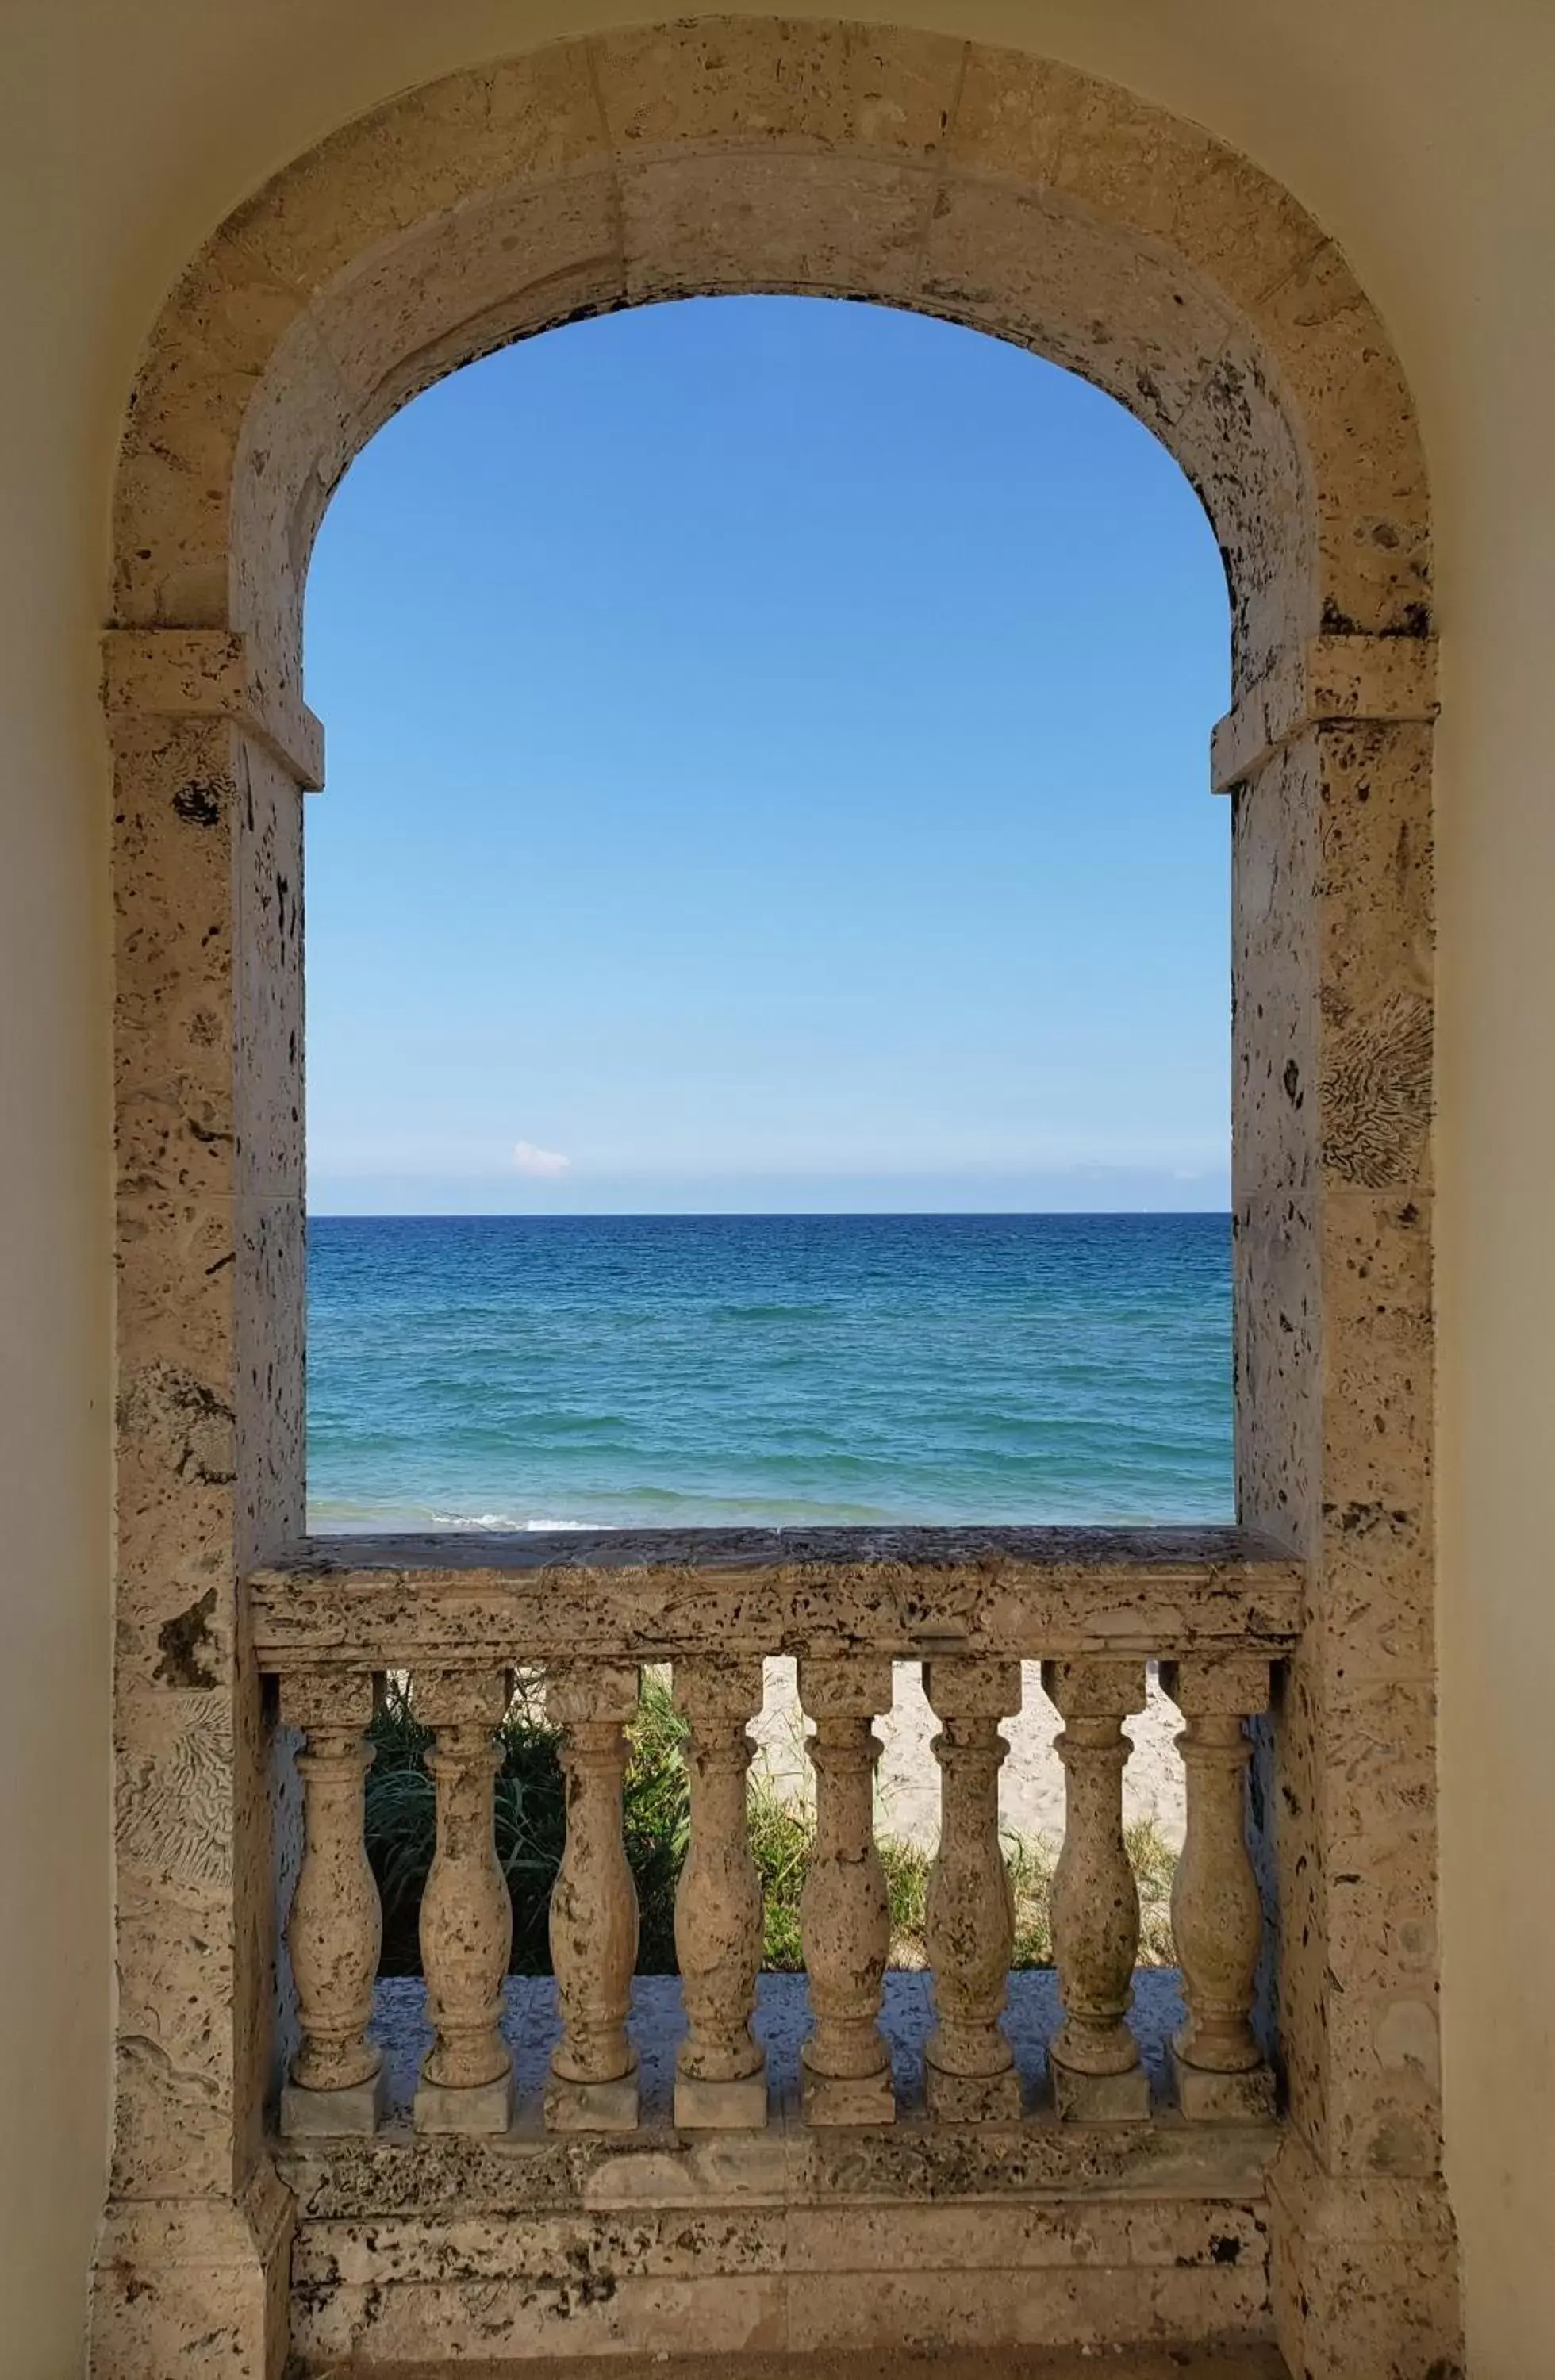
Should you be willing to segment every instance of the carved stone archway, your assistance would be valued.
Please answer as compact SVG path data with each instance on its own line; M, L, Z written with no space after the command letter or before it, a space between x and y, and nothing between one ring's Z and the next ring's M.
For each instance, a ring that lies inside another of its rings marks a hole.
M747 18L613 32L461 74L391 103L297 161L219 229L167 300L124 431L104 688L115 760L118 1071L118 2121L93 2320L100 2374L164 2374L198 2338L216 2369L260 2373L285 2350L289 2204L264 2148L274 1968L269 1716L246 1641L245 1575L303 1531L300 790L322 782L322 738L301 698L300 596L314 528L351 455L408 396L477 355L585 313L699 292L770 290L865 298L936 313L1035 349L1107 388L1162 439L1199 490L1224 552L1233 613L1234 709L1215 738L1215 781L1234 797L1238 1478L1242 1516L1307 1560L1307 1609L1261 1767L1266 1844L1281 1912L1278 2030L1291 2121L1270 2187L1273 2311L1292 2367L1312 2374L1446 2373L1457 2350L1453 2243L1438 2173L1429 1118L1431 667L1427 487L1410 399L1382 330L1336 249L1285 192L1204 132L1059 66L913 31Z

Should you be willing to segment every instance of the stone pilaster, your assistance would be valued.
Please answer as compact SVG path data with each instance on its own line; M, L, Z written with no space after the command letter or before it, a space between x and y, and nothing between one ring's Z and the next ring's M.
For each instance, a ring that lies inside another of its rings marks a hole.
M1239 1497L1242 1517L1308 1558L1310 1583L1300 1643L1276 1679L1271 1725L1256 1730L1255 1804L1265 1815L1256 1850L1276 1932L1273 2007L1294 2135L1284 2188L1273 2195L1271 2273L1282 2342L1294 2367L1322 2380L1362 2369L1394 2375L1452 2371L1461 2353L1440 2153L1436 1937L1433 1525L1431 675L1425 638L1335 638L1246 698L1219 736L1220 775L1233 787L1234 1107ZM1403 2321L1393 2243L1414 2228L1437 2243L1440 2277ZM1377 2360L1392 2305L1400 2344L1395 2361ZM1346 2278L1333 2285L1342 2238Z
M159 2380L220 2338L226 2370L269 2380L285 2353L285 2277L289 2211L271 2182L263 2142L276 1943L269 1802L272 1737L245 1642L241 1581L254 1562L302 1535L303 1177L298 1063L301 1020L301 790L322 775L317 723L298 706L277 710L256 681L243 640L225 631L167 628L109 636L103 682L114 750L117 1241L117 1563L115 1595L117 2034L115 2135L110 2190L93 2285L91 2359L102 2380Z

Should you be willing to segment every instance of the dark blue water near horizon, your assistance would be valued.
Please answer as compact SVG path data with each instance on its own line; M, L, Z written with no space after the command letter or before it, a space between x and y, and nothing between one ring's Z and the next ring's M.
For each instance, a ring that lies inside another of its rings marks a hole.
M315 1529L998 1522L1223 1521L1232 1517L1231 1220L1221 1214L311 1218L309 1233L309 1451L310 1525Z

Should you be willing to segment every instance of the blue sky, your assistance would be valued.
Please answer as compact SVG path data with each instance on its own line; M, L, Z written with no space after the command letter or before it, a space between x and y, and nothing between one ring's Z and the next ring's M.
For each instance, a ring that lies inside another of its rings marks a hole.
M307 689L327 727L328 788L308 802L310 1198L319 1212L583 1212L1223 1208L1228 1202L1228 807L1207 793L1207 735L1227 701L1227 598L1209 523L1166 451L1109 399L1055 368L979 334L872 307L746 298L654 307L551 333L462 371L400 413L355 464L324 519L308 588Z

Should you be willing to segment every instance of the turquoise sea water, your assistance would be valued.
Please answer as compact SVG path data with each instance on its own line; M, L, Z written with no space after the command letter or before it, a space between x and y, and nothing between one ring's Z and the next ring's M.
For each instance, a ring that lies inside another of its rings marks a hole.
M1224 1521L1233 1515L1230 1220L1197 1215L311 1219L309 1263L309 1451L313 1529L995 1522Z

